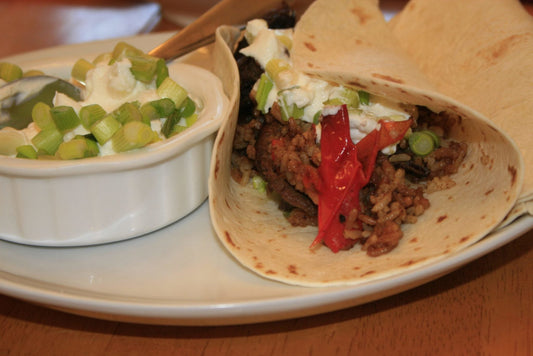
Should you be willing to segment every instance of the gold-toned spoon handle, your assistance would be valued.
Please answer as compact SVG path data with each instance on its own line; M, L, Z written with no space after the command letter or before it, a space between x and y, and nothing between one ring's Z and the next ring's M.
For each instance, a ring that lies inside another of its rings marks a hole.
M243 0L222 0L190 24L166 41L149 52L150 55L162 58L168 60L179 57L208 44L214 41L214 36L216 28L222 25L240 25L254 18L260 17L269 11L281 7L283 2L290 4L294 1L272 0L255 0L251 1Z

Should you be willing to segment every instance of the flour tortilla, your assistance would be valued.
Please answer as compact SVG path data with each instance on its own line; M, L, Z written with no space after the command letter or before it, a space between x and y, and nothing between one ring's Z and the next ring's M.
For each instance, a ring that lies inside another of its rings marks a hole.
M481 112L515 140L523 156L525 164L525 179L518 203L507 220L508 222L522 214L533 214L533 105L533 18L518 0L411 0L402 12L391 21L391 27L400 44L417 63L431 82L436 83L438 90Z
M339 83L350 85L406 102L454 111L465 117L453 134L457 139L469 141L469 151L465 162L454 178L457 184L454 188L429 195L431 206L415 225L405 225L404 236L398 247L388 254L376 258L370 257L357 246L350 250L334 253L324 246L313 249L308 248L318 232L316 227L299 228L291 226L273 201L251 187L239 185L230 176L230 159L237 118L237 104L229 120L222 125L216 139L209 182L211 220L221 242L242 265L266 278L295 285L310 286L353 285L395 275L432 263L476 242L497 226L514 204L521 187L523 164L517 148L507 135L498 130L485 118L463 105L436 92L425 78L399 49L379 11L377 1L365 1L317 0L302 16L295 31L293 59L296 66L316 76ZM229 40L228 47L233 48L235 42ZM228 28L221 28L220 33L232 30ZM228 35L227 39L236 37Z

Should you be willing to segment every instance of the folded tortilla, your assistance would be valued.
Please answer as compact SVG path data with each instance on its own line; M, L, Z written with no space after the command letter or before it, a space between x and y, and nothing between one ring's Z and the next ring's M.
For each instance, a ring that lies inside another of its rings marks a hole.
M471 0L467 1L455 0L411 0L402 12L392 19L391 26L394 34L408 54L413 58L430 81L436 84L439 91L456 99L481 112L515 140L523 156L525 163L525 179L518 203L508 221L523 213L533 214L533 141L531 137L533 130L533 31L533 18L518 0Z
M507 135L494 127L487 119L464 105L437 92L404 53L392 35L379 9L377 1L367 0L316 0L301 17L295 30L292 55L294 65L301 70L321 78L408 103L427 106L435 110L449 110L462 115L461 125L454 130L452 136L469 144L468 154L460 170L453 178L458 183L454 188L426 195L432 205L415 224L403 226L404 236L397 247L387 254L377 257L370 257L357 246L350 250L334 253L325 246L309 249L317 233L317 227L293 227L285 219L277 204L249 185L240 185L231 178L231 151L237 120L237 103L229 120L222 125L215 142L209 186L210 192L210 210L213 226L223 245L244 266L266 278L291 284L309 286L353 285L391 276L428 265L476 242L497 226L513 206L521 189L523 177L523 162L517 148ZM232 28L220 28L219 35L225 34L226 39L236 40ZM228 47L233 49L235 41L228 41Z

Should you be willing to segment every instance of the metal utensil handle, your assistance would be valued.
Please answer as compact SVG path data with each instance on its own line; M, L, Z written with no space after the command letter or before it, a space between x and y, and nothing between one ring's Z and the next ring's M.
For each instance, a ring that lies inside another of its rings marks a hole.
M214 35L217 27L224 25L240 25L251 19L260 17L268 11L280 6L284 2L289 4L295 1L271 0L257 0L253 1L239 0L222 0L190 24L166 41L149 52L150 55L162 58L168 60L176 58L208 44L214 41Z

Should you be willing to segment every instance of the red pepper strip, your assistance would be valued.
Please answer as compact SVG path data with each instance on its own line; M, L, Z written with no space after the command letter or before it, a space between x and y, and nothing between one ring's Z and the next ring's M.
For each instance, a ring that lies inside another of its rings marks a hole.
M318 219L319 231L311 247L323 242L334 252L351 247L356 241L344 237L344 221L341 221L341 215L346 217L354 207L359 208L359 190L367 184L373 171L377 154L380 150L398 141L404 136L411 124L410 120L402 121L382 121L379 130L374 130L362 139L358 144L354 144L350 136L348 111L344 104L336 114L323 117L321 139L321 163L319 167L319 173L323 183L319 195Z

